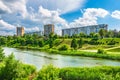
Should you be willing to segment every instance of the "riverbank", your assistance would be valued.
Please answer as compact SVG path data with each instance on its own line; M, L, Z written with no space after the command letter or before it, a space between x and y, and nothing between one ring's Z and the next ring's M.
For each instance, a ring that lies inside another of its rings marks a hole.
M120 61L120 54L106 54L108 53L104 54L99 54L95 52L89 52L74 50L60 51L56 49L52 48L51 49L47 48L33 47L24 46L20 46L18 47L14 47L16 48L23 49L36 50L44 52L47 52L51 54L58 54L65 55L78 56L88 57L99 58L112 60L116 60Z
M36 76L35 80L45 80L43 79L50 80L120 80L120 67L106 66L100 66L88 68L89 67L85 67L79 68L81 67L73 68L74 67L62 68L60 69L55 67L51 65L47 66L45 66L39 71L37 76Z
M103 66L87 67L66 67L62 68L56 67L52 65L43 66L39 71L37 71L35 66L22 63L20 61L16 60L14 55L12 54L8 56L3 58L1 62L0 63L0 79L5 80L3 79L8 80L12 80L10 79L15 80L120 80L120 66ZM0 54L1 54L5 56L2 50L0 50L1 51Z

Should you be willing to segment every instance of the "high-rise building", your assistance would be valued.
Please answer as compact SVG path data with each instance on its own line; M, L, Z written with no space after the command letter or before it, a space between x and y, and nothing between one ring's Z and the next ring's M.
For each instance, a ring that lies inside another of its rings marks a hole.
M19 27L15 28L17 29L17 36L23 36L24 34L24 27Z
M46 24L48 25L44 25L44 34L45 36L49 36L50 33L54 33L54 24Z
M66 29L62 29L62 36L69 35L67 36L71 36L75 34L84 33L88 35L92 32L97 33L98 33L100 29L104 29L107 30L108 26L107 24L100 24L98 25L93 25L80 27L70 28Z

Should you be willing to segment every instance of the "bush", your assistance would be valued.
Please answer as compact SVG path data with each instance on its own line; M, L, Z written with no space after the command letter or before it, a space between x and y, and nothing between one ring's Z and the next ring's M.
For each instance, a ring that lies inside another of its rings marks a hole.
M57 50L61 51L65 51L69 49L68 45L64 45L66 44L63 45Z
M97 53L100 54L106 54L107 52L106 51L102 49L98 49Z
M59 69L53 66L54 65L48 65L50 66L45 66L39 71L38 76L34 79L37 80L60 80L59 77Z
M24 79L29 80L27 79L31 74L35 73L36 69L34 66L28 65L23 64L17 60L15 60L15 58L13 54L9 55L6 59L4 63L4 67L3 65L2 68L0 70L0 79L3 80L26 80Z
M120 80L120 67L112 67L102 66L98 66L100 67L96 67L86 68L88 67L80 68L64 68L60 69L59 77L63 80Z

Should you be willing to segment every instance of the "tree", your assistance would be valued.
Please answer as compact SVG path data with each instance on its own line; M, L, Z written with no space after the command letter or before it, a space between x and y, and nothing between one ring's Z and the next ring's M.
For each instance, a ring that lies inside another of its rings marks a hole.
M94 40L98 40L100 37L101 36L97 33L95 34L94 34L93 38Z
M114 36L114 32L111 30L109 30L106 35L108 37L112 38Z
M0 46L0 62L3 61L3 60L5 57L4 53L2 48Z
M0 45L5 45L6 43L6 38L4 37L0 37Z
M44 44L43 40L39 40L38 43L41 48L42 46L43 48Z
M83 39L81 37L79 41L78 40L79 48L82 48L83 44Z
M52 48L54 44L54 42L51 38L49 41L49 47Z
M99 33L102 39L103 37L104 39L105 34L105 30L104 29L100 29Z
M90 38L93 38L95 34L96 33L92 32L90 34Z
M68 45L64 44L57 50L61 51L65 51L68 50L69 46L68 48Z
M71 47L75 49L77 48L77 40L74 38L71 43Z
M81 32L79 35L80 38L85 38L86 36L86 34Z
M77 34L73 34L72 37L74 38L78 38L80 36Z
M20 73L21 69L21 66L19 62L20 61L16 61L13 54L9 55L5 62L5 67L3 67L2 72L2 74L0 78L3 80L14 80L19 77L20 77L21 71Z

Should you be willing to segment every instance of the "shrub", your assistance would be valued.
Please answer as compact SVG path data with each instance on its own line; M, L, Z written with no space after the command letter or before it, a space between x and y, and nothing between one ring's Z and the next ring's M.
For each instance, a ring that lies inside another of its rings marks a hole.
M43 40L40 40L38 41L39 47L43 47L44 45L44 44Z
M0 46L0 62L3 61L3 60L5 57L4 53L2 48Z
M65 44L63 45L57 50L61 51L65 51L69 49L68 45Z
M69 68L64 68L60 69L59 77L63 80L120 80L120 67L111 67L107 66L109 67L105 66L98 66L100 67L96 67L86 68L88 67L80 68L71 68L67 67Z
M100 54L106 54L107 52L106 51L102 49L98 49L97 53Z
M49 66L44 66L39 72L37 78L36 76L35 80L60 80L59 77L59 69L55 67L52 65L47 65Z

